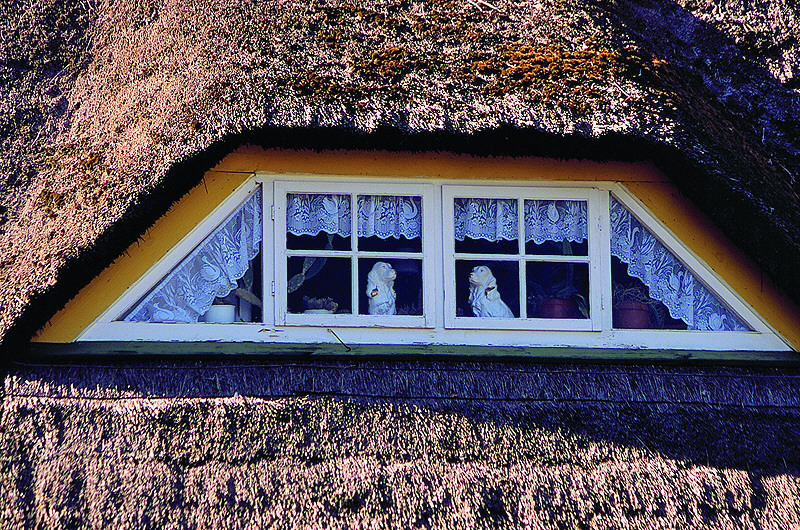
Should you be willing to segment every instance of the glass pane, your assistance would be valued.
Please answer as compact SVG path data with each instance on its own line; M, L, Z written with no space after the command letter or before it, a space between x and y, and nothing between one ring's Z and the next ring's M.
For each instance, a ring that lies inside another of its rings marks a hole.
M588 241L576 242L572 242L564 240L559 242L550 241L546 241L541 244L537 244L533 241L526 241L525 246L525 253L528 255L567 255L584 256L588 255Z
M612 256L612 290L613 324L614 328L637 329L687 329L686 323L680 319L673 318L664 304L650 297L648 288L640 279L628 275L628 265L622 262L616 257Z
M590 313L589 300L589 267L587 263L526 262L527 303L528 318L575 318L584 319L589 318Z
M120 318L125 321L142 322L247 322L260 320L261 286L262 196L259 188L214 229L144 296Z
M352 231L351 200L349 195L326 194L295 194L289 193L287 197L287 249L316 250L350 250L350 236Z
M328 258L295 256L287 259L287 309L289 313L351 313L351 271L349 258Z
M456 260L455 268L456 278L456 316L475 317L515 318L519 316L519 263L515 261L498 261Z
M308 235L298 236L287 232L287 248L291 250L341 250L346 251L350 250L351 242L350 237L343 237L337 234L330 234L322 232L314 236Z
M378 259L359 259L359 313L373 315L423 315L422 294L423 290L422 277L422 261L411 259L407 260L395 259L382 260Z
M198 320L204 322L224 323L235 322L262 322L262 283L261 252L250 262L250 266L243 277L237 280L235 289L230 292L227 296L215 298L210 309Z
M618 306L624 302L627 313L628 302L644 301L640 303L650 306L651 320L649 326L660 328L673 326L672 318L679 319L686 324L686 329L712 331L747 331L752 329L744 322L705 286L701 280L616 199L612 197L610 203L611 239L611 255L628 265L623 274L619 273L616 279L621 291L617 294ZM646 288L646 295L643 288L628 281L624 276L636 277ZM637 325L642 325L645 319L643 315ZM664 305L668 311L661 308L660 304ZM632 290L641 291L637 295ZM649 302L656 299L659 303Z
M527 254L564 255L579 255L586 256L588 252L587 202L574 200L537 200L529 199L524 201L525 224L524 228Z
M421 252L422 218L422 197L415 196L359 195L357 199L358 207L358 250L373 251L388 251Z
M518 207L516 199L464 198L454 198L454 219L455 251L459 253L481 253L514 254L519 253L518 212Z

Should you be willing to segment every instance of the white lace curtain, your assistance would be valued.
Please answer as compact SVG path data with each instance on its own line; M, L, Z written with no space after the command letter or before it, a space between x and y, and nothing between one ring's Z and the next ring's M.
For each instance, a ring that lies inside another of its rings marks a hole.
M404 237L408 239L420 237L422 224L421 211L421 197L409 196L357 195L357 217L359 238L376 236L382 239ZM287 198L287 232L296 235L316 235L323 232L349 238L352 232L351 201L348 195L298 194L289 194Z
M639 279L648 287L650 297L663 303L668 309L672 317L683 320L689 329L696 330L731 331L750 331L749 327L745 324L723 304L662 244L620 203L612 197L610 210L611 222L611 253L628 265L628 274Z
M518 201L514 199L456 198L454 204L455 239L462 241L466 238L494 241L518 239ZM524 200L524 231L526 240L541 244L547 241L562 241L581 242L587 239L587 206L585 201L565 200Z
M215 297L224 297L237 287L237 281L243 278L250 266L250 262L259 252L262 239L262 204L260 189L255 192L191 252L124 316L124 321L163 322L196 322L210 307Z

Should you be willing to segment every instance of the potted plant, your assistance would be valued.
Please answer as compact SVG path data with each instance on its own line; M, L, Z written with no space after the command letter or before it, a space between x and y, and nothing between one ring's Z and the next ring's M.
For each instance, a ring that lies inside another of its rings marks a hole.
M302 300L305 313L313 314L314 313L334 313L338 307L338 303L330 298L319 298L304 296Z
M612 296L614 316L614 327L629 329L642 329L649 328L654 305L659 303L650 297L648 288L640 282L622 283L614 282L612 288Z
M538 309L539 316L543 318L589 318L589 312L588 301L568 279L559 282L540 284L532 281L528 282L528 303Z

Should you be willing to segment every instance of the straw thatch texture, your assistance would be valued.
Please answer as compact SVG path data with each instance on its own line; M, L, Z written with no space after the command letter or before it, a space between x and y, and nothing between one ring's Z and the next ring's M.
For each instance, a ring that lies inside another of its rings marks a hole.
M4 527L302 527L471 528L475 527L590 528L789 528L800 524L800 438L798 373L782 370L545 365L515 363L237 362L187 362L77 366L14 366L5 381L0 428L0 523Z
M481 155L520 154L606 158L652 158L665 168L684 192L702 208L796 300L800 299L800 283L792 265L800 259L800 221L795 178L799 169L798 20L790 0L741 1L508 1L295 0L178 2L173 0L64 2L8 0L0 5L0 294L0 338L16 323L16 339L24 340L229 150L244 142L300 148L445 149Z

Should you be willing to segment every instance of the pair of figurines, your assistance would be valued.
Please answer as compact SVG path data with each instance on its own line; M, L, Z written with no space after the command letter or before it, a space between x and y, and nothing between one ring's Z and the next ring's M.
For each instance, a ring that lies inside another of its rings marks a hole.
M469 277L470 289L469 302L476 317L514 318L512 311L503 301L497 288L497 282L491 270L486 266L482 265L474 267ZM396 293L394 289L394 283L398 273L390 264L383 262L376 262L368 275L366 292L369 302L369 315L396 315Z

